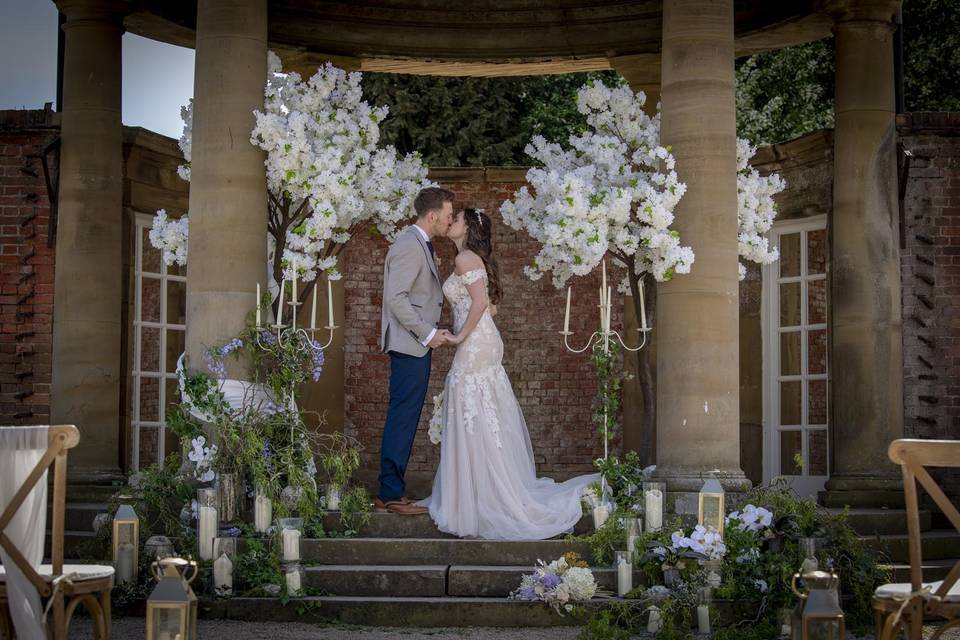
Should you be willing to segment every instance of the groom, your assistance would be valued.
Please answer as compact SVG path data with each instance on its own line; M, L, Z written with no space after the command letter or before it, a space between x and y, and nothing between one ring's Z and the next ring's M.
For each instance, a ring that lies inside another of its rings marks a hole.
M417 220L399 235L388 251L384 267L384 282L381 330L381 349L390 355L391 369L389 388L389 405L382 439L378 497L375 501L375 509L405 515L424 513L428 510L406 499L404 476L427 390L431 365L431 350L447 343L450 335L447 330L438 328L443 302L440 279L433 253L432 238L445 235L452 221L454 194L446 189L431 187L421 190L414 202Z

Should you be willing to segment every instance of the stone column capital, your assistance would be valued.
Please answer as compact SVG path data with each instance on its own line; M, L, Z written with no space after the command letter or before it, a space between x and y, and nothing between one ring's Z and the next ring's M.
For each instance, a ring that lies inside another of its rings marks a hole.
M132 11L129 0L54 0L58 10L66 16L68 23L74 21L99 21L114 22L122 26L123 17Z
M892 30L894 20L901 5L901 0L819 0L819 9L833 18L835 23L856 22L878 22L887 24Z

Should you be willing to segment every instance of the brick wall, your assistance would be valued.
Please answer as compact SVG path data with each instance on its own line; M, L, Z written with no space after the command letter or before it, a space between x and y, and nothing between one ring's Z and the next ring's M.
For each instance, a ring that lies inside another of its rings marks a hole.
M902 289L903 305L905 436L927 438L960 439L960 287L960 113L915 113L900 117L898 123L901 145L913 154L905 193L904 238L905 247L902 252ZM950 473L943 476L952 495L960 495L960 473Z
M54 271L54 250L47 247L48 227L50 208L40 154L44 147L58 136L57 115L48 111L0 111L0 288L0 318L3 322L0 337L0 424L49 424ZM52 180L56 181L57 155L55 151L50 157Z
M557 332L562 329L565 292L554 289L548 278L532 283L521 271L538 249L526 234L509 228L499 220L498 206L521 185L522 171L472 169L435 171L432 177L457 193L455 208L478 205L494 218L494 248L500 264L505 295L495 319L505 343L504 364L527 421L539 474L562 477L593 471L592 461L602 454L602 445L591 419L591 402L597 389L588 356L567 354ZM363 465L368 472L378 469L380 441L388 400L389 359L378 348L382 292L382 272L387 243L371 237L355 242L344 254L346 324L345 328L345 432L358 438L364 446ZM453 356L452 349L439 349L434 355L430 388L410 462L409 475L429 479L436 470L440 449L429 442L425 429L432 410L432 398L440 389ZM575 279L571 328L578 346L598 323L596 304L597 277ZM435 243L443 280L453 271L453 244L441 239ZM448 304L441 319L441 327L452 324ZM612 322L620 324L623 312L617 309Z

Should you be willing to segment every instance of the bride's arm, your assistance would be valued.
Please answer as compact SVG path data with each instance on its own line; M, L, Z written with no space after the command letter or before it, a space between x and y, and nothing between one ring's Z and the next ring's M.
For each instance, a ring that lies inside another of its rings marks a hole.
M471 305L469 313L460 332L451 339L451 343L458 344L467 338L477 325L489 303L485 280L481 277L465 286L471 298ZM471 252L461 252L456 256L455 263L458 277L471 271L486 269L480 257Z

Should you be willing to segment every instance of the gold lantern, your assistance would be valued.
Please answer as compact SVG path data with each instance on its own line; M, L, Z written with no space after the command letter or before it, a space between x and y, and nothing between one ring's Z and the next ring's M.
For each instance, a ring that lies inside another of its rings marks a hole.
M725 514L725 493L719 481L715 478L709 478L703 485L699 493L699 499L698 518L699 524L706 528L712 528L722 535L724 530Z
M140 521L135 511L130 505L122 504L118 508L113 520L112 551L117 583L135 582L139 564L139 543Z
M151 566L151 570L158 583L147 600L146 617L146 640L197 640L197 619L198 601L190 586L197 573L197 563L177 558L167 558L154 562Z
M836 573L823 571L811 571L794 574L791 587L800 600L791 618L791 640L841 640L845 639L844 614L839 605L839 578ZM802 577L804 583L805 591L798 590L797 581Z

